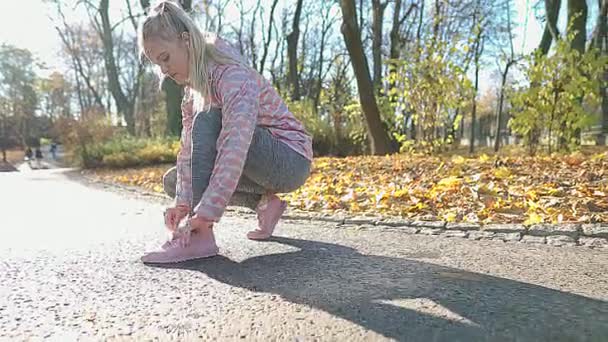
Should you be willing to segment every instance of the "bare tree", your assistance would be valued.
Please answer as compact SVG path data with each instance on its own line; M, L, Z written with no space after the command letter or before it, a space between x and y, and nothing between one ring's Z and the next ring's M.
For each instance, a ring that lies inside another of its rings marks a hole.
M276 41L276 49L273 55L271 63L270 72L272 79L273 86L279 91L281 91L282 87L284 64L283 52L285 48L285 35L283 34L285 26L286 20L286 16L283 14L281 22L282 30L280 33L276 21L273 21L273 27L275 31ZM277 62L279 64L277 67Z
M127 130L131 135L135 135L134 105L141 79L141 75L143 72L143 68L139 68L137 76L131 91L127 90L121 83L119 79L120 71L114 52L114 39L113 34L114 28L111 24L109 14L109 0L100 0L96 15L90 15L92 21L102 40L104 48L104 58L109 85L109 89L117 106L118 112L122 114L127 124ZM129 91L131 96L128 96Z
M401 36L401 29L405 22L410 16L413 12L418 6L415 2L410 4L410 5L403 15L401 14L402 10L402 0L395 0L394 5L392 23L390 34L390 45L389 58L394 61L400 57L401 46L402 41L404 37ZM394 67L391 69L394 70Z
M103 112L107 106L103 103L105 79L94 79L106 71L103 68L101 46L96 36L89 30L82 26L72 25L68 23L64 13L61 0L58 0L53 2L56 5L57 15L55 28L63 44L64 51L69 58L69 63L73 66L75 86L81 115L85 115L93 109L94 112Z
M253 66L257 69L257 57L256 40L255 35L257 31L256 21L258 14L261 10L261 4L260 0L258 0L254 9L251 22L250 21L249 38L249 49L251 56L251 62Z
M323 80L325 76L324 66L325 60L325 51L327 48L326 44L330 33L334 25L337 21L337 16L330 17L331 11L333 7L333 3L326 4L328 3L323 2L321 12L322 16L320 45L319 51L316 87L314 97L313 103L315 111L318 112L320 97L323 86Z
M274 24L274 14L278 1L279 0L273 0L272 4L269 18L268 31L266 35L263 35L263 50L262 57L260 63L259 70L262 74L265 68L265 65L269 50L269 48L272 38L272 32Z

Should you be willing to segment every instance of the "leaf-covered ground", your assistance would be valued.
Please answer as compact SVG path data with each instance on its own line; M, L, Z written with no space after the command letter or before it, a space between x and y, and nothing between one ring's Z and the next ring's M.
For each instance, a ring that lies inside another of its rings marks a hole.
M517 156L491 157L484 155L473 158L459 156L437 157L402 155L380 157L316 158L313 173L305 185L296 192L285 195L292 207L308 211L364 215L386 215L428 220L510 223L608 222L608 152L601 152L586 155L581 153L561 155L529 157ZM101 180L143 187L156 192L162 192L161 177L170 165L139 169L86 171Z

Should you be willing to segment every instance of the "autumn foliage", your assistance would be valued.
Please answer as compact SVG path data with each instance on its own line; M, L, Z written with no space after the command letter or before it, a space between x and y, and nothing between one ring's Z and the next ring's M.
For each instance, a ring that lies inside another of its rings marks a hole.
M317 158L314 163L314 169L307 183L297 191L286 195L291 207L307 211L349 215L398 216L415 219L474 222L519 223L531 224L545 222L608 222L608 152L596 152L591 154L575 153L567 155L490 157L485 154L474 158L466 158L461 156L439 157L416 155L396 155L380 157ZM155 192L162 192L161 179L162 175L170 165L156 167L115 171L107 170L86 171L99 179L107 181L142 187Z

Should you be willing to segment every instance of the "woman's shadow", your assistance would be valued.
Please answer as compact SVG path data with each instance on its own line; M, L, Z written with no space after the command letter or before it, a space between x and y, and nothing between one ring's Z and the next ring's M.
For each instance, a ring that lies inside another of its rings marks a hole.
M390 338L407 341L608 341L608 303L539 286L432 264L415 260L362 254L352 248L323 242L276 237L272 241L298 248L298 251L253 257L238 263L222 256L204 260L192 261L163 267L179 268L199 271L220 282L254 291L278 294L287 301L311 306L345 319Z

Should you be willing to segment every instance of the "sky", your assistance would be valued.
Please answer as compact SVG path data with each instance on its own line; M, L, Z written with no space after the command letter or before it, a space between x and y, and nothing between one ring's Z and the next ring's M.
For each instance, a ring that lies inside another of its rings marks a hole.
M60 69L58 54L61 43L53 24L49 16L52 12L53 7L42 0L12 0L3 2L3 9L0 13L0 43L8 43L31 51L50 68L45 72L41 72L42 75L49 73L54 69ZM517 24L515 45L517 50L526 53L538 45L543 29L542 24L535 19L533 8L526 9L528 1L532 4L534 0L514 0L517 13ZM119 17L125 0L112 0L111 5L111 18ZM73 12L68 14L68 19L83 18L87 14ZM139 1L133 0L134 5Z

